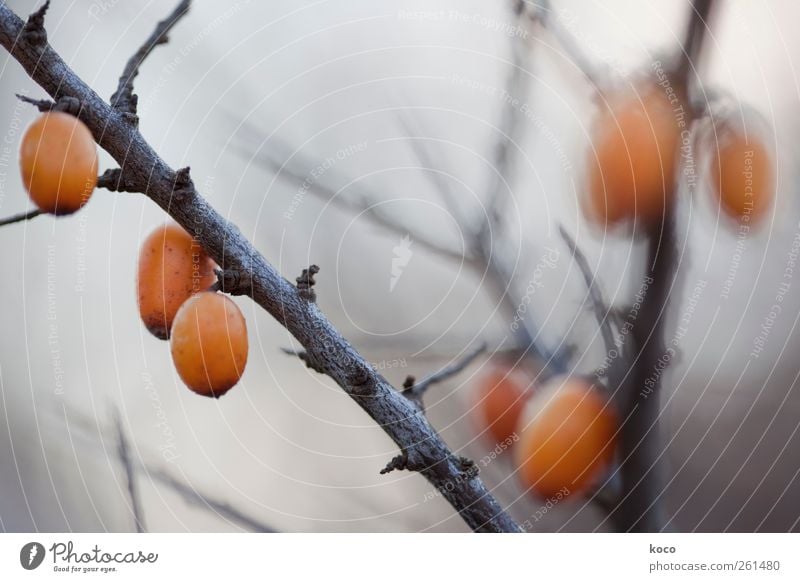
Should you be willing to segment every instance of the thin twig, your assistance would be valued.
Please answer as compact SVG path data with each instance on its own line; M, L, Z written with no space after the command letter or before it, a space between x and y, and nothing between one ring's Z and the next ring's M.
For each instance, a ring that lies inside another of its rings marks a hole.
M273 533L278 531L259 520L253 518L224 501L218 500L206 493L202 493L194 487L187 484L164 469L144 464L141 468L146 475L175 491L187 502L230 520L237 522L249 530L258 533Z
M487 190L486 213L487 219L481 224L478 234L479 243L485 246L487 238L499 223L502 215L502 204L511 196L507 183L513 176L514 148L523 125L519 120L521 107L527 100L529 93L529 77L530 47L524 35L514 35L510 41L511 60L503 93L497 132L499 136L494 148L492 163L491 182ZM516 23L522 25L525 21L520 12L515 12Z
M379 198L353 182L349 187L350 192L346 195L332 189L310 176L302 176L290 168L276 161L267 150L258 155L258 160L268 170L275 173L279 178L294 184L298 188L333 206L351 214L362 215L386 232L401 236L409 236L416 246L423 248L435 255L457 264L470 263L474 260L463 252L447 247L417 228L402 222L382 209ZM311 167L315 165L297 152L293 156L297 165L303 167Z
M651 282L640 307L638 318L630 332L638 349L630 371L619 394L622 400L621 455L622 496L619 507L613 516L618 528L624 531L660 531L667 522L660 501L663 491L663 479L657 461L662 443L658 428L660 383L663 373L659 368L659 359L664 353L663 325L667 306L675 279L677 252L674 217L669 210L659 231L651 234L648 239L647 274Z
M183 16L188 12L190 5L190 0L182 0L171 14L157 25L154 31L128 61L119 80L117 88L110 100L111 105L118 110L131 116L136 116L138 98L133 92L135 79L139 73L139 68L155 47L168 42L168 33Z
M41 112L52 111L55 107L55 102L49 99L38 99L32 98L22 94L16 94L17 98L21 101L29 104L35 107Z
M219 517L223 516L242 525L253 532L273 532L277 530L249 516L242 511L223 501L217 499L212 495L200 491L179 478L166 469L140 461L136 462L127 455L128 461L126 471L134 470L145 474L152 479L173 490L188 502ZM98 443L96 436L100 435L103 441L111 431L111 427L100 423L96 420L73 408L67 406L62 403L63 408L59 411L58 418L64 420L71 428L74 422L84 438L83 442L94 446ZM136 447L137 451L141 449L140 445ZM120 429L119 423L116 430Z
M424 409L423 399L426 392L432 385L442 382L461 372L486 350L486 343L481 343L474 349L466 354L459 360L449 365L417 382L414 381L413 377L409 376L402 392L404 396L410 399L419 405L421 409Z
M118 168L113 169L109 169L99 176L97 182L97 188L103 188L108 190L111 192L137 192L136 186L132 184L126 184L122 170Z
M449 181L444 176L435 163L423 141L425 138L421 137L418 129L406 109L401 109L398 117L399 121L405 132L409 137L408 141L425 176L438 194L443 200L448 210L462 228L467 226L468 220L464 211L464 205L457 202Z
M425 417L372 367L344 338L314 302L306 300L244 236L242 232L216 211L199 193L192 182L187 169L176 171L163 160L132 124L101 98L71 69L50 45L43 47L30 43L22 34L24 23L4 2L0 7L0 43L23 67L29 76L52 97L65 95L81 102L81 116L99 143L119 164L126 183L135 185L190 233L222 269L251 273L252 287L248 295L289 331L320 366L386 433L401 450L407 452L410 465L430 482L457 511L472 530L491 532L520 532L520 528L499 505L478 476L463 479L463 467Z
M569 248L574 260L584 279L592 306L596 318L602 335L606 353L610 353L618 348L612 321L611 310L606 302L598 285L596 275L592 270L585 255L563 225L559 225L559 231L560 235Z
M513 35L510 47L512 58L508 73L498 125L499 138L494 147L491 180L487 190L486 210L485 217L479 227L472 243L474 255L478 257L480 267L485 273L486 279L510 319L520 319L516 333L516 343L542 361L544 374L560 374L566 367L562 356L551 353L542 343L538 329L529 315L521 313L522 298L513 292L514 274L497 251L497 241L492 239L502 231L500 223L502 218L504 201L511 197L506 181L514 174L513 168L514 156L512 150L523 125L519 120L521 104L525 103L529 95L528 67L530 59L530 48L525 35ZM523 2L513 2L516 23L524 24L527 13Z
M41 215L43 211L36 209L32 209L0 220L0 227L12 224L29 220Z
M117 433L118 444L117 448L120 461L124 469L126 475L128 496L129 497L130 507L135 524L137 533L144 533L146 529L132 461L130 455L129 447L120 416L119 411L115 409L113 416L113 420Z
M571 32L562 25L561 21L555 14L549 0L539 0L539 5L536 11L528 13L531 20L540 24L544 30L548 32L565 52L571 61L591 85L600 91L609 80L607 72L594 63Z

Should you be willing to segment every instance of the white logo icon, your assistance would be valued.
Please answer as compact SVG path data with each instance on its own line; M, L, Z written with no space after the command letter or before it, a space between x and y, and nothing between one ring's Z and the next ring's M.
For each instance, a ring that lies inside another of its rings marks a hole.
M390 292L393 291L403 273L404 268L408 265L413 253L411 249L412 242L409 235L405 235L393 249L393 255L391 269Z

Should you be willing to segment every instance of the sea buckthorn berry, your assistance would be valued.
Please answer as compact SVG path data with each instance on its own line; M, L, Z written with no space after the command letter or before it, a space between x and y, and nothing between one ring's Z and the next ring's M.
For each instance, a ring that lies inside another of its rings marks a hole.
M518 423L527 402L528 390L531 380L525 372L510 367L497 364L493 364L487 374L480 379L475 409L480 423L494 443L513 442L520 438L516 434Z
M71 214L81 208L91 197L97 182L98 160L96 144L90 131L83 122L71 115L61 112L49 112L43 114L30 125L23 136L20 149L20 165L24 185L33 203L43 212L59 215Z
M712 153L711 166L711 174L713 190L722 209L730 217L737 220L746 218L754 221L764 216L770 209L774 198L775 188L773 156L758 131L747 132L731 123L722 122L716 128L717 149Z
M169 223L155 229L145 240L140 249L137 280L138 304L141 318L147 329L155 336L161 339L168 339L173 320L178 310L187 299L197 292L207 290L216 280L214 261L208 257L203 249L182 227L175 223Z
M588 381L578 378L558 378L552 380L535 395L525 412L520 426L521 438L515 449L515 458L522 482L543 498L549 498L561 491L568 491L570 495L582 493L600 477L614 459L615 436L618 426L617 418L608 400Z
M592 133L592 147L589 153L587 194L584 209L589 218L595 222L610 226L629 220L638 219L646 223L658 223L673 196L676 166L681 130L675 109L680 107L677 93L671 93L677 101L673 105L667 92L660 85L647 84L621 94L611 96L594 122Z
M182 380L192 391L205 396L220 397L237 383L244 372L248 353L248 339L245 319L235 302L225 295L206 291L194 295L181 306L173 323L171 339L171 351L174 364Z

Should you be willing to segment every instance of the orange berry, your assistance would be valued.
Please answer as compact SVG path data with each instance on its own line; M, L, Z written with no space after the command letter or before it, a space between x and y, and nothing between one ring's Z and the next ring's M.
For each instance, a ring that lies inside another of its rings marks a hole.
M248 352L248 343L246 323L243 315L234 301L222 294L211 292L201 292L188 299L180 308L173 323L171 342L171 351L174 364L182 380L192 391L205 396L220 397L238 382L245 369Z
M61 112L49 112L43 114L30 125L23 136L20 149L20 165L24 185L33 203L43 212L59 215L70 214L78 210L91 196L97 184L98 159L96 144L88 127L74 116Z
M481 425L485 427L495 443L510 440L514 441L519 420L526 405L527 399L527 391L530 380L525 373L518 370L513 370L506 366L494 365L490 371L480 380L476 408Z
M718 149L711 162L712 181L714 192L722 208L728 216L737 220L747 216L757 220L767 213L771 206L774 195L774 186L773 159L768 147L756 132L747 133L723 123L717 129Z
M579 378L561 378L552 380L532 400L521 427L521 438L515 450L515 456L522 482L544 498L548 498L565 489L571 494L579 494L585 491L607 468L613 459L616 433L618 426L617 418L608 401L588 382Z
M673 195L680 131L674 108L665 92L658 85L643 85L639 90L612 97L594 123L592 134L592 149L589 153L588 168L588 189L585 210L589 217L595 221L609 226L635 218L651 223L660 220Z
M169 223L155 229L143 242L139 256L137 284L139 309L141 318L148 330L155 336L161 339L167 339L175 316L181 305L193 294L208 289L216 280L214 260L210 259L202 248L182 227L175 223Z

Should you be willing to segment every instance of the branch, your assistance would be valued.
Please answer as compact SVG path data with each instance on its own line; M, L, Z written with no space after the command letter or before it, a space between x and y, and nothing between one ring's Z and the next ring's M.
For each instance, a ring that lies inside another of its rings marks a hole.
M32 45L22 34L24 23L4 4L0 4L0 43L22 66L30 77L52 97L65 95L78 99L82 105L80 115L98 142L119 164L126 183L134 185L192 234L221 268L248 273L253 283L248 295L288 330L325 372L381 427L400 449L407 451L412 464L448 501L474 531L521 531L519 527L502 509L479 478L463 479L461 464L420 411L396 390L353 348L313 302L309 301L262 256L235 226L218 213L196 190L187 170L176 172L157 153L122 113L101 99L64 61L48 44L43 48Z
M413 376L408 376L406 380L402 394L417 404L421 410L424 410L423 398L427 390L433 385L446 380L462 371L486 350L486 343L481 343L472 351L468 353L459 360L426 377L418 382L415 382Z
M132 121L136 120L138 97L133 92L135 79L138 75L140 66L155 48L160 45L168 42L168 33L183 16L187 14L190 6L190 0L182 0L171 14L165 19L159 22L152 34L128 61L119 80L117 88L111 97L110 102L112 106L125 115Z
M677 247L674 202L666 209L662 224L648 233L646 274L649 278L648 289L642 302L637 320L631 332L638 353L632 364L632 370L621 386L620 394L623 423L621 430L621 456L622 498L619 506L613 517L622 531L662 531L666 525L666 518L661 507L664 487L658 460L663 452L658 427L660 411L659 395L665 364L659 361L665 353L663 325L669 299L676 295ZM684 60L693 63L698 59L707 27L705 22L712 8L713 0L693 0L684 45ZM680 84L677 93L686 95L688 66L680 63L675 82Z
M597 283L597 279L590 266L587 259L574 240L563 225L559 225L559 232L562 238L569 248L577 267L582 273L598 324L602 335L605 348L607 354L618 348L612 323L611 310L608 306Z
M127 183L121 169L116 168L114 169L109 169L99 176L97 182L97 187L106 189L111 192L138 192L136 185Z
M492 180L488 188L487 209L484 221L479 227L473 242L474 252L478 257L481 270L510 319L520 318L520 325L516 333L517 341L527 355L528 351L543 363L545 375L562 373L566 368L563 356L552 353L542 345L538 328L528 316L519 317L519 309L523 299L512 292L514 275L494 249L493 232L500 229L502 211L501 207L504 193L508 196L506 179L513 174L513 162L512 148L523 124L518 120L520 103L524 103L529 93L529 83L526 75L530 56L530 49L523 35L515 35L511 43L512 62L509 69L505 90L505 97L498 124L499 139L494 148ZM521 24L528 13L524 1L514 1L514 12L517 22ZM516 105L509 100L516 100Z
M133 515L137 533L144 533L146 530L144 522L143 513L136 483L132 461L130 457L128 444L119 414L118 410L115 409L113 416L113 421L116 428L118 440L118 454L126 475L128 495L130 502L130 508Z
M0 220L0 227L12 224L29 220L41 215L43 213L37 209L32 209Z
M494 148L492 166L492 179L488 191L486 219L481 226L478 234L479 244L486 246L486 239L491 233L492 228L499 224L501 216L501 205L504 193L509 196L507 180L512 177L512 146L516 145L517 138L523 125L519 120L519 112L520 104L525 102L529 93L529 80L527 76L527 70L530 58L530 48L524 35L514 35L510 41L511 61L505 86L497 130L499 138ZM524 5L517 3L515 17L517 23L523 23Z
M688 78L690 70L697 70L697 59L702 53L702 49L708 27L708 22L712 12L714 2L711 0L694 0L691 5L692 11L683 41L681 57L677 68L680 76L683 78Z
M658 426L658 418L660 413L659 394L663 370L659 369L659 361L665 351L662 327L667 306L675 281L677 250L675 235L674 214L669 209L660 230L650 234L647 244L647 275L650 279L649 288L643 299L637 319L630 333L638 350L629 373L623 383L619 396L623 399L621 416L624 420L620 433L621 472L623 493L617 511L613 514L614 520L622 531L640 531L647 532L662 531L666 521L659 501L663 492L663 481L657 461L661 453L661 442ZM644 391L644 386L650 386L650 391Z

